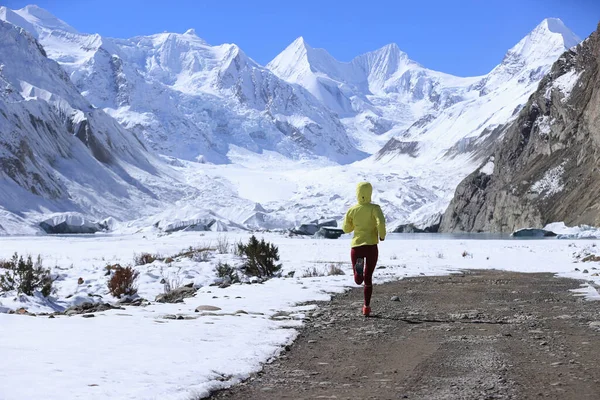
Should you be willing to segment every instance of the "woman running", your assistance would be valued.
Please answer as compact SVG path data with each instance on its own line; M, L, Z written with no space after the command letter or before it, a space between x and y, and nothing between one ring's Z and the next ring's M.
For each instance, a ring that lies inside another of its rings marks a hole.
M370 301L372 293L372 276L375 269L378 258L378 242L384 240L386 235L385 219L380 206L371 203L372 190L372 185L367 182L360 182L357 187L357 197L358 203L349 209L346 214L343 226L343 232L348 233L354 231L354 236L352 241L351 258L354 274L354 279L357 285L364 283L364 304L362 310L363 316L369 316L371 310L370 305Z

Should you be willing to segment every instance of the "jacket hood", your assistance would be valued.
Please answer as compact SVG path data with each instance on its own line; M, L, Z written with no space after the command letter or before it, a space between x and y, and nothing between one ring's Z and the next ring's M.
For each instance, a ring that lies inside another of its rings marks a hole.
M359 204L367 204L371 203L371 199L373 188L372 190L372 185L368 182L360 182L357 186L356 192L357 194L357 199Z

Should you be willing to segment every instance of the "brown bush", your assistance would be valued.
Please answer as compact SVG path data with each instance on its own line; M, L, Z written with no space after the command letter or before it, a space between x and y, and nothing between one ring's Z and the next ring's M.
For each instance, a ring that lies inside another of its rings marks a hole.
M121 266L120 264L116 264L112 265L108 264L110 265L106 265L105 267L106 273L105 271L105 276L110 276L112 272L116 270L117 268L121 268Z
M116 266L112 275L107 284L110 293L116 297L120 297L124 295L131 296L137 294L137 289L135 282L139 275L139 273L130 267L124 267Z

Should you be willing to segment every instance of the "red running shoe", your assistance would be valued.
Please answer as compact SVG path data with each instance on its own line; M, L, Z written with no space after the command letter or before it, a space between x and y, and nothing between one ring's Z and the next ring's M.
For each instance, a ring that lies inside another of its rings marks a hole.
M369 306L364 305L362 309L362 314L366 317L368 317L370 315L371 311L371 307Z
M359 285L363 283L364 277L364 258L358 258L354 266L354 279L356 284Z

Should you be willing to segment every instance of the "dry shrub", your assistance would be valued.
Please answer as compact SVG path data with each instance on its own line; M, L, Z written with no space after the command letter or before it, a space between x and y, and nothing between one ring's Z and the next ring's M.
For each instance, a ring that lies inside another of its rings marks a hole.
M320 277L325 276L324 272L320 270L319 271L316 267L312 267L305 271L302 276L303 278L314 277Z
M600 256L594 255L589 255L587 256L580 261L584 262L600 262Z
M118 298L124 295L131 296L137 294L137 288L135 282L140 274L129 266L124 268L117 264L114 269L114 271L107 284L109 291L113 296Z
M153 255L149 253L142 253L138 255L134 255L134 264L137 265L144 265L153 263L155 261L161 258L157 255Z
M302 276L303 278L312 277L335 276L341 275L345 275L344 271L337 265L333 263L329 265L328 269L318 269L317 267L313 267L306 270Z
M210 252L216 250L209 245L202 245L194 247L191 246L187 249L181 251L177 254L168 258L174 259L178 258L183 257L189 258L196 262L205 262L209 260Z
M331 264L329 267L328 274L329 276L340 275L345 275L344 271L337 265L335 264Z
M181 276L181 267L175 272L166 274L161 269L161 275L162 277L161 282L163 285L163 294L167 294L173 290L178 288L182 286L183 280Z
M217 243L216 248L219 254L226 254L228 253L230 249L230 245L228 237L225 235L219 235L217 238Z

